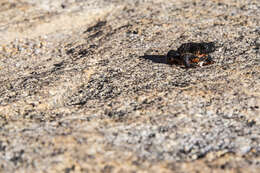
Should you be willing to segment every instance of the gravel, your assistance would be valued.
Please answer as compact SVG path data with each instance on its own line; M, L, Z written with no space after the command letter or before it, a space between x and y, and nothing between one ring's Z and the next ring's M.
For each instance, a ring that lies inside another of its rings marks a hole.
M260 172L260 92L259 13L260 7L257 0L187 1L182 0L174 1L151 0L147 1L104 1L33 1L25 0L11 2L3 0L0 4L0 166L0 172L173 172ZM175 65L165 64L165 56L169 50L178 48L181 44L189 42L211 42L215 42L218 48L211 54L215 61L212 65L188 69Z

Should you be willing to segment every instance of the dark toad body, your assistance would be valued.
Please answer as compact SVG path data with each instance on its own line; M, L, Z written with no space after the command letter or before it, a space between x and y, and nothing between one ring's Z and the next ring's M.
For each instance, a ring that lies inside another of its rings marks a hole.
M185 43L180 46L177 50L178 51L172 50L170 50L167 54L166 59L168 64L174 64L183 65L188 68L192 67L209 65L210 64L214 63L213 58L208 54L215 51L215 45L213 42L205 43L206 42L198 43L191 42L189 43Z

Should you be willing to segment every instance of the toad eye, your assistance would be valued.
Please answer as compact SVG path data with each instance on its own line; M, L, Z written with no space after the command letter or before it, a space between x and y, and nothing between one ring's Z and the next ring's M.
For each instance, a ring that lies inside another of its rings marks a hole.
M203 43L201 46L201 53L207 54L215 51L216 50L215 43L214 42L210 42L208 43Z

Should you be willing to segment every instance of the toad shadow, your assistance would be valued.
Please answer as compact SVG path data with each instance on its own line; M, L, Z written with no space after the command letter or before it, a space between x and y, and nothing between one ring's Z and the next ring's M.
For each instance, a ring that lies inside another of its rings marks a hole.
M152 61L152 62L157 63L168 64L166 60L166 56L164 55L146 55L138 57L140 58Z

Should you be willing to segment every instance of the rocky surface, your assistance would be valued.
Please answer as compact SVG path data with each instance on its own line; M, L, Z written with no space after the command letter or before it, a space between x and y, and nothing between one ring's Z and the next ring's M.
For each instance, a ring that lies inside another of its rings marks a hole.
M260 43L260 6L258 0L214 0L210 1L202 0L185 1L155 0L112 1L100 0L72 0L40 1L26 0L13 1L1 0L0 6L0 172L125 172L260 172L260 59L259 51ZM205 67L185 69L179 66L165 64L165 55L171 49L177 49L182 43L191 42L214 41L219 48L212 54L215 63Z

